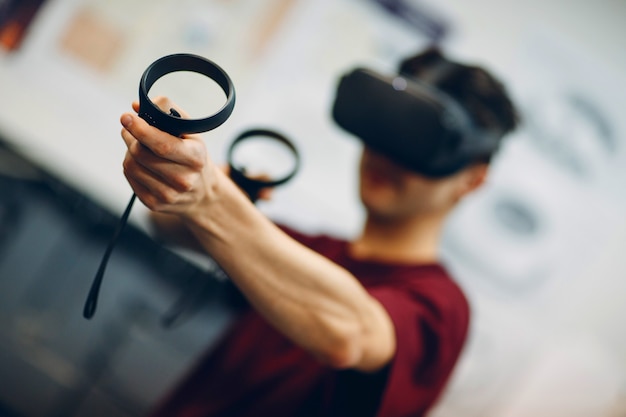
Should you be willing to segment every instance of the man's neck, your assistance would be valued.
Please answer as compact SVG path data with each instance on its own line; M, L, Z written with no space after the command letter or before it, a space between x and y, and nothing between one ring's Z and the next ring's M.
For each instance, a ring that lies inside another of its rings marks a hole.
M410 263L429 263L438 261L438 247L445 217L444 213L435 215L415 217L392 221L379 219L368 215L361 235L350 243L350 250L353 256L362 259L368 259L393 262Z

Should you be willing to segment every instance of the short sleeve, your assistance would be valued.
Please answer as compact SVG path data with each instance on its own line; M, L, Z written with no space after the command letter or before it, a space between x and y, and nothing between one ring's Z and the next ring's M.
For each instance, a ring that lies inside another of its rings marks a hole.
M439 395L448 379L462 349L466 337L469 320L469 307L466 299L460 290L450 279L425 280L416 285L405 285L393 287L382 286L368 289L371 295L381 303L389 314L394 325L396 337L396 352L388 368L386 384L380 400L377 417L421 416L431 407Z

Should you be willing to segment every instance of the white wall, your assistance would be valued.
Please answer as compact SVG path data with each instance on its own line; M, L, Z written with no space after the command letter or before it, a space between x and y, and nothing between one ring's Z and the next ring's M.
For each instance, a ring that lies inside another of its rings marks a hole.
M624 297L626 286L626 263L622 255L626 247L626 225L624 215L624 140L626 133L620 114L624 104L626 57L620 40L625 38L626 3L617 1L591 2L551 1L547 2L477 1L445 1L445 7L459 24L459 31L450 46L461 55L482 60L510 83L528 118L542 118L546 124L564 122L574 127L561 127L561 145L587 164L588 177L568 174L533 136L536 132L523 131L512 138L511 146L504 151L494 173L491 186L460 210L450 225L445 247L459 277L473 297L475 310L474 333L446 398L434 415L562 416L616 416L625 414L626 336ZM575 118L560 119L558 99L567 93L582 94L599 105L614 126L619 145L599 162L594 161L595 150L579 144L582 127ZM521 235L504 237L487 215L503 195L533 208L543 224L542 234L524 242Z

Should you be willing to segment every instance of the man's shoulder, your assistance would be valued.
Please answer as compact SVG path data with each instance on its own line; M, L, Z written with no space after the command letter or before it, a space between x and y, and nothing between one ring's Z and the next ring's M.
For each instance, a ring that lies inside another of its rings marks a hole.
M457 282L443 264L433 263L425 265L417 265L412 268L406 268L399 271L401 275L394 280L382 280L380 284L372 286L373 294L382 294L387 299L385 304L388 309L397 309L404 305L407 310L415 309L419 311L421 317L430 317L431 321L440 323L453 322L457 323L456 329L464 334L471 314L470 303L465 291Z
M432 299L442 308L446 310L457 311L462 310L469 311L469 302L465 291L455 278L443 264L439 263L434 265L429 271L426 278L412 280L411 286L417 291L421 293L426 293Z

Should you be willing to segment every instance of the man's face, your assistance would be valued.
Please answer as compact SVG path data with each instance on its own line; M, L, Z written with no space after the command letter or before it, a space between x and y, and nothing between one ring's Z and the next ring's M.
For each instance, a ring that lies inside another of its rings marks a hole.
M416 216L428 216L444 214L455 205L459 198L459 186L460 178L456 175L440 179L433 179L422 176L395 163L388 158L365 147L362 154L360 164L360 197L369 215L386 220L400 220Z

